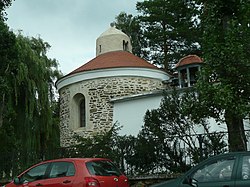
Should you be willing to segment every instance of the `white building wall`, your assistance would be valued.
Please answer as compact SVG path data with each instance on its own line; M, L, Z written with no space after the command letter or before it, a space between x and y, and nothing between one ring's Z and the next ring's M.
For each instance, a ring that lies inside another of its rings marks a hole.
M147 110L155 109L159 108L162 97L162 96L158 96L145 97L126 101L116 102L114 104L114 110L113 123L118 122L120 126L123 126L120 132L118 133L121 135L132 135L136 136L138 134L142 127L144 123L144 117Z
M136 99L128 100L123 100L114 102L113 124L117 122L119 126L123 126L122 127L119 133L121 135L130 135L137 136L139 132L144 124L144 117L146 113L147 109L148 110L156 109L160 107L161 99L164 97L161 95L156 95L152 96L152 95L148 97L140 97ZM208 121L210 128L209 127L210 132L217 132L226 133L227 131L227 127L225 123L220 123L220 126L213 118L209 118ZM202 134L206 133L203 127L199 126L198 125L195 129L195 130L197 134ZM249 120L244 120L245 128L245 130L250 130L250 125ZM248 141L247 144L247 149L250 150L250 132L246 132ZM227 136L225 136L225 142L227 142Z

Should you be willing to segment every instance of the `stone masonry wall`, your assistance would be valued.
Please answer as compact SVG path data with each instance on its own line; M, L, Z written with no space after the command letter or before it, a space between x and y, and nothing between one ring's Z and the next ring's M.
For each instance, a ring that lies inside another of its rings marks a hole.
M156 79L145 78L137 77L112 77L108 78L98 79L93 80L83 81L65 87L60 90L60 120L61 142L61 146L65 147L77 143L73 137L75 135L79 135L85 137L91 136L96 133L100 132L104 132L110 130L112 126L113 116L113 106L111 102L110 104L110 99L125 96L147 92L156 90L160 90L164 89L164 86L160 80ZM70 110L72 110L72 101L74 96L80 93L85 96L87 108L87 124L86 128L80 128L76 129L72 128L74 125L74 118L78 116Z

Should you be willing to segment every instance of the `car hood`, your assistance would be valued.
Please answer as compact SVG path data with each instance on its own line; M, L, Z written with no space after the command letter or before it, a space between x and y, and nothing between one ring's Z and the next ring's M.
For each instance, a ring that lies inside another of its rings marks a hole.
M179 183L180 179L170 179L172 180L168 180L157 184L155 184L149 187L177 187Z

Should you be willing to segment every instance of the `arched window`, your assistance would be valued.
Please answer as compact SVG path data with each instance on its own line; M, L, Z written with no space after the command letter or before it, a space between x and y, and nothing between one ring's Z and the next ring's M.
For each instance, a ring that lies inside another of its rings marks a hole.
M78 128L87 127L87 109L86 100L85 96L81 93L78 93L74 95L73 100L71 107L71 125L72 129L77 130Z
M83 99L82 97L79 104L79 111L80 123L80 127L86 127L86 108L85 99L83 95Z

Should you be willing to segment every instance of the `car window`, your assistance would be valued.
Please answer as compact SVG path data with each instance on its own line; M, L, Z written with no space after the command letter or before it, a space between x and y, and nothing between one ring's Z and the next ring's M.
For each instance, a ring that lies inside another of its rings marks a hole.
M23 183L31 182L36 180L45 179L45 174L49 164L47 162L46 164L42 164L31 169L25 173L20 177L20 181Z
M231 180L232 173L234 164L235 162L235 158L233 157L229 159L221 159L208 164L199 169L193 174L192 178L199 182L209 182L224 181Z
M75 172L75 168L73 163L69 162L54 162L53 164L52 162L51 170L49 176L49 178L63 177L68 176L74 176Z
M100 160L101 161L97 161L87 162L86 165L88 170L91 175L106 176L110 176L114 175L119 176L122 174L121 172L112 162L103 160L102 161Z
M250 178L250 156L243 156L242 168L241 175L242 179L245 180L249 180Z

